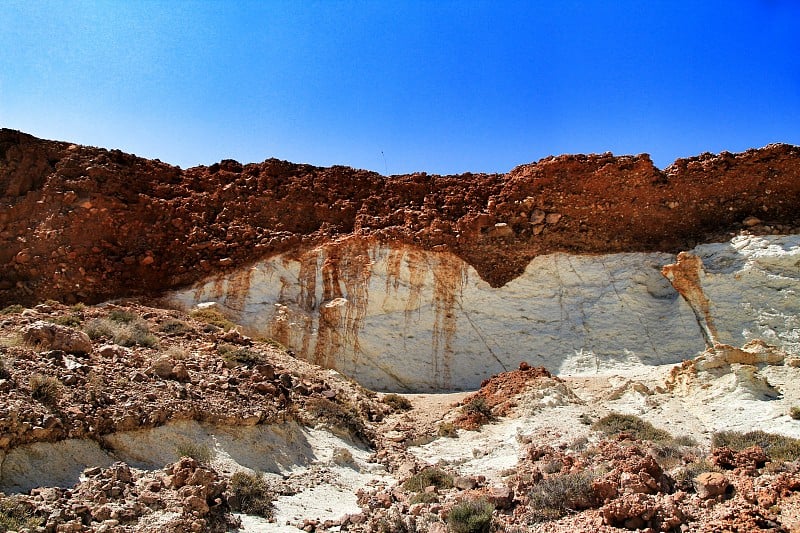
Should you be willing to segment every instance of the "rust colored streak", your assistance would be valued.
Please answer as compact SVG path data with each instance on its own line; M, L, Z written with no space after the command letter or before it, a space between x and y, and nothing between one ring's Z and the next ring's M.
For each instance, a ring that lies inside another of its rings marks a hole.
M452 388L451 373L451 365L454 353L453 346L457 328L456 311L467 276L467 269L461 260L450 254L438 254L433 271L434 283L433 299L434 319L432 335L432 362L435 379L441 388L448 389Z
M244 311L249 294L251 282L252 270L248 268L235 272L228 280L223 305L229 309L241 313Z
M712 347L717 342L718 334L710 310L710 303L702 288L700 277L700 273L703 267L702 258L684 251L677 255L677 262L663 267L661 272L671 283L676 290L685 300L692 309L703 332L708 347Z
M318 253L313 251L302 255L299 261L299 272L298 276L299 288L299 295L297 303L301 309L309 313L314 311L317 307L316 284L317 279Z

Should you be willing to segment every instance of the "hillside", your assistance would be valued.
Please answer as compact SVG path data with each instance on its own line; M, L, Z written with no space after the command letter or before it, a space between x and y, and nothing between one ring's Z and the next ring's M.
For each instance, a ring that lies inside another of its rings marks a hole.
M800 147L777 144L740 153L702 154L657 170L647 156L573 155L551 157L499 174L385 176L345 167L322 168L276 160L247 164L226 160L208 167L184 169L113 150L49 141L3 128L0 144L0 532L57 533L346 531L384 533L800 531Z

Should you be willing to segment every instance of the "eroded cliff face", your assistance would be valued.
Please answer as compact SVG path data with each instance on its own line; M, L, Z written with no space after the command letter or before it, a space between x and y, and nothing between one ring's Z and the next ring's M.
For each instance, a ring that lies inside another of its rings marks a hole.
M421 250L444 251L459 259L492 287L501 287L524 273L533 258L552 253L678 252L700 243L724 240L746 220L754 221L763 232L796 233L800 230L800 147L775 145L738 154L705 155L677 161L662 172L645 155L615 157L609 154L550 157L503 174L428 175L424 173L389 177L344 167L321 168L275 160L245 165L230 160L187 170L121 152L40 139L4 128L0 133L0 304L30 304L47 299L96 302L122 296L158 294L280 254L302 255L313 248L347 236L369 237L388 246L412 245Z
M371 389L401 391L426 391L476 388L489 375L514 368L523 360L563 375L608 372L620 367L668 364L692 357L711 344L721 342L738 346L753 338L764 339L790 353L800 353L800 235L776 237L743 236L726 243L702 245L677 257L666 253L630 253L589 256L558 253L536 257L522 274L502 287L492 287L468 264L449 252L431 252L411 245L384 245L374 239L352 238L332 242L300 254L284 254L227 275L216 276L171 296L171 300L187 308L202 302L216 302L224 312L256 334L274 338L313 363L340 370Z

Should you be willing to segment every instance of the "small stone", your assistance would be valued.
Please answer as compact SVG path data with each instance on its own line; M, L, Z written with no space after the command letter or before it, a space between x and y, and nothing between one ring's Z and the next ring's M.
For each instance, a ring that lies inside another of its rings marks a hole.
M544 222L546 217L546 213L540 209L534 209L530 217L530 223L534 225L540 224Z
M487 500L498 509L506 509L510 508L513 502L513 492L509 487L503 486L494 486L489 488L487 496Z
M477 481L473 478L468 476L456 476L453 481L453 485L457 488L463 490L470 490L474 489L477 485Z
M703 472L694 479L694 485L698 496L702 499L707 499L714 498L725 493L729 483L724 474L717 472Z
M762 224L762 221L758 218L754 216L747 216L749 217L745 218L742 224L746 227L753 227Z
M546 215L545 222L548 224L557 224L563 216L559 213L549 213Z

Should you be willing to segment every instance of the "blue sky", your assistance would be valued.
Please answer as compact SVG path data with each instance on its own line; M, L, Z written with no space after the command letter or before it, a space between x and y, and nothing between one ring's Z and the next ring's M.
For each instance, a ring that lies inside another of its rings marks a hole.
M800 143L800 2L796 0L658 1L393 1L135 1L56 1L4 0L0 22L0 126L23 130L41 137L119 149L187 167L228 158L254 163L271 157L326 166L339 164L391 173L503 172L549 155L611 151L617 154L650 153L658 166L706 151L740 151L774 142Z

